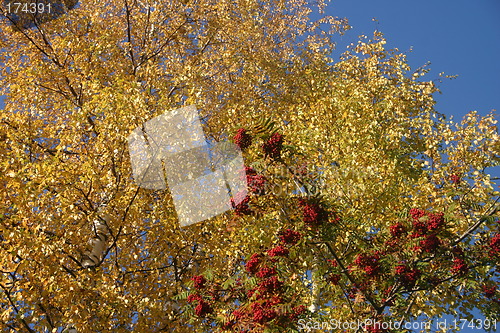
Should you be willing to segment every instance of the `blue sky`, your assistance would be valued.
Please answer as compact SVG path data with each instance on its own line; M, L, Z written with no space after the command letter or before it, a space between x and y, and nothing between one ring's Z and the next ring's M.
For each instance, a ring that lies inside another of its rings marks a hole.
M347 34L337 39L338 43L338 54L342 53L347 45L357 41L359 35L372 36L374 29L384 33L388 48L397 48L406 54L411 67L415 69L430 61L431 71L426 78L433 80L442 72L449 75L459 75L456 79L443 81L439 86L443 94L436 94L436 110L459 121L469 111L476 110L481 115L485 115L494 109L500 114L500 0L423 0L419 1L397 0L332 0L325 14L347 18L352 28ZM500 168L496 167L490 171L494 177L500 177ZM484 330L465 328L461 332L481 332ZM475 311L476 318L481 318L481 314ZM447 317L448 323L455 318ZM496 326L500 332L500 322Z
M419 1L397 0L332 0L328 7L327 14L340 17L346 17L354 28L339 39L338 52L343 51L346 45L357 40L357 36L363 34L370 36L376 28L385 34L388 48L396 47L401 51L407 53L409 63L413 68L417 68L430 61L431 74L427 75L429 79L436 79L441 71L449 75L459 75L456 79L443 81L440 86L442 94L436 96L437 103L436 108L439 112L454 116L457 120L469 111L476 110L483 116L493 109L500 110L500 0L494 0L423 0ZM377 21L373 22L374 17Z

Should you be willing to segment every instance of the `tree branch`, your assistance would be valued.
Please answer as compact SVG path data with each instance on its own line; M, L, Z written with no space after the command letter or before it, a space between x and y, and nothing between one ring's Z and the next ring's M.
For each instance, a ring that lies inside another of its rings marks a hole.
M340 259L335 252L328 242L324 242L323 244L325 244L339 266L341 267L342 271L346 276L353 286L357 286L357 284L350 274L349 273L348 269L344 266ZM365 298L372 306L377 312L379 315L384 308L383 306L378 306L372 298L366 293L362 290L358 288Z

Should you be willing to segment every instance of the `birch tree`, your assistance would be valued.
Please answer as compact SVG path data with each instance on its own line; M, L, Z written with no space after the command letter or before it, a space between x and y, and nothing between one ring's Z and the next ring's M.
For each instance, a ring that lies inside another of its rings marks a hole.
M385 39L379 32L352 45L338 61L332 58L336 38L349 28L346 20L323 15L323 1L87 1L66 7L60 16L24 24L11 19L4 4L1 27L1 93L5 98L0 127L0 246L0 328L15 332L142 332L295 331L315 322L360 320L367 324L358 330L383 331L380 323L413 321L419 316L431 320L448 313L472 320L471 310L476 307L490 320L488 330L494 331L499 312L498 271L499 244L498 191L488 169L498 164L499 140L494 113L482 117L472 111L459 123L450 122L433 107L437 84L425 77L426 67L412 71L401 52L384 49ZM133 180L127 136L147 121L173 109L196 104L209 142L231 141L242 149L249 195L227 212L181 229L170 190L141 189ZM313 11L319 13L320 20L311 20Z

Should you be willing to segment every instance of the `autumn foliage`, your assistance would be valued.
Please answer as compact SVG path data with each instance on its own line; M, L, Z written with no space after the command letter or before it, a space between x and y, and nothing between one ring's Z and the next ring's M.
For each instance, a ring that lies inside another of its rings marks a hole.
M324 9L323 1L83 1L60 17L27 29L17 29L3 16L0 27L1 94L5 97L0 123L0 330L8 332L59 332L72 326L79 332L155 332L176 330L180 332L297 332L300 320L321 322L337 319L345 322L370 319L374 322L432 320L447 314L470 319L475 307L491 320L497 320L500 309L499 273L500 233L497 202L500 193L489 172L499 161L499 137L494 114L471 112L459 123L451 122L434 109L435 82L425 77L428 68L410 69L402 52L384 49L385 39L379 32L350 46L339 59L333 59L334 40L348 28L346 20L311 13ZM249 194L229 212L183 229L179 228L170 192L141 189L133 182L126 137L144 122L167 111L196 103L210 142L232 141L243 150ZM107 243L102 257L93 265L84 265L92 239L99 236ZM365 327L366 331L381 331L374 325ZM95 221L101 221L102 231L96 230Z

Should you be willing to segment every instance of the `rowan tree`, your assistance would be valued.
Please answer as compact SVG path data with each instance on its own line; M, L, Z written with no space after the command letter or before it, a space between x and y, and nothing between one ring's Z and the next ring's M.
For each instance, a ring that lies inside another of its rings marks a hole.
M471 309L478 308L490 321L498 320L500 292L496 288L499 273L500 237L497 202L499 194L487 170L498 164L499 138L493 113L483 117L471 111L460 124L448 120L434 109L435 82L425 79L426 67L411 71L402 52L384 49L385 40L379 32L352 45L337 62L332 57L335 37L349 28L346 20L324 16L318 22L309 19L313 10L323 11L324 2L292 1L87 1L70 6L62 16L22 26L9 18L3 6L1 29L2 95L6 96L0 127L1 184L0 327L7 332L58 332L73 327L79 332L237 331L297 331L301 321L361 320L410 322L418 317L432 320L448 313L472 320ZM186 228L179 228L170 190L146 190L135 185L126 140L131 131L148 120L170 110L196 103L209 140L235 142L243 151L249 196L231 211ZM105 243L103 255L92 259L90 241ZM375 333L381 329L375 325L362 328Z

